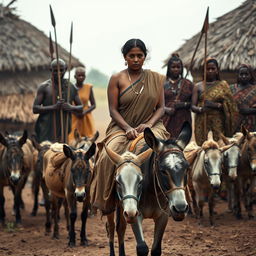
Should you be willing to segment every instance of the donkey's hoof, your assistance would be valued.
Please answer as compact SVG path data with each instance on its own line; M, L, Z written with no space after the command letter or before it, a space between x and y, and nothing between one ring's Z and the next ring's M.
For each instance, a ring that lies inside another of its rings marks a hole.
M88 240L87 239L85 240L81 240L80 245L86 247L88 246Z
M53 237L51 238L56 239L58 240L59 238L59 234L53 234Z
M243 218L241 214L239 213L235 215L237 220L241 220Z
M30 215L34 217L35 215L36 217L37 213L36 211L32 211Z
M250 220L254 219L254 215L250 214L248 214L248 216L249 220Z
M71 248L75 247L75 245L76 245L74 241L69 241L68 246Z
M137 251L137 255L140 256L147 256L149 251L148 246L147 247L146 243L141 244L137 245L137 249L136 247Z

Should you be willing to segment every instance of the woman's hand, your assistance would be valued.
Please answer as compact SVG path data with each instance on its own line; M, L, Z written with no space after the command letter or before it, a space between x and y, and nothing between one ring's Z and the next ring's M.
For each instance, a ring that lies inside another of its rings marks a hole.
M139 133L135 130L137 129L131 128L130 128L125 131L126 133L126 135L129 140L133 140L133 139L137 138L138 134Z
M144 132L145 128L152 128L152 125L150 124L144 123L146 124L141 124L137 127L135 128L138 133L140 133Z

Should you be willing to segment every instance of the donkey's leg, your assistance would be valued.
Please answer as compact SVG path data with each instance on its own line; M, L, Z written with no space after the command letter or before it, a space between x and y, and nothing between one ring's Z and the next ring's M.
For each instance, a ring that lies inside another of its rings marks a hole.
M3 191L4 187L3 185L0 185L0 225L1 223L4 227L5 221L5 211L4 209L5 199Z
M21 224L21 219L20 208L22 199L21 198L22 189L24 188L24 179L25 177L23 176L16 186L15 189L14 203L15 209L16 224Z
M253 195L254 183L252 179L250 182L250 184L247 190L247 195L245 199L246 199L245 205L246 211L247 209L248 217L249 219L253 219L254 218L253 209L253 200L252 202Z
M51 198L52 210L52 214L54 221L54 225L53 238L55 239L59 239L59 233L58 216L58 198L55 196L51 194Z
M242 189L241 185L242 186L241 180L239 177L238 180L235 182L234 187L234 201L233 205L232 209L233 207L233 212L237 219L241 219L242 218L241 211L241 199Z
M40 172L36 171L34 173L33 183L32 188L33 188L34 200L34 204L33 209L31 213L31 216L35 216L37 215L38 207L38 197L40 185L41 176Z
M162 252L162 250L161 245L163 236L166 226L168 222L168 217L166 214L162 214L160 217L154 220L155 224L154 237L154 241L152 246L151 255L154 256L160 256Z
M80 245L85 246L89 245L88 244L88 242L86 234L86 225L88 214L89 202L87 199L84 203L83 201L83 207L81 215L81 219L82 225L81 223L80 240Z
M213 226L214 224L214 194L213 192L211 193L210 194L208 198L208 203L209 213L209 217L210 225Z
M68 191L66 199L67 201L70 212L69 214L70 218L69 233L69 244L68 242L69 247L74 247L76 243L75 223L77 216L77 207L76 198L75 198L73 193Z
M46 217L45 230L46 234L50 233L51 231L51 215L50 211L51 207L51 203L49 193L49 191L45 183L45 180L43 179L41 179L41 187L42 189L45 202Z
M110 256L115 256L114 245L114 241L115 227L114 216L114 212L112 213L108 215L107 214L107 218L106 229L109 240L110 252Z
M70 225L69 210L68 203L66 199L63 201L64 209L64 213L66 221L66 227L67 231L69 231Z
M123 214L123 210L121 206L119 206L117 207L116 218L116 230L118 235L119 251L119 256L125 256L124 235L125 237L126 226L127 224Z
M149 251L148 246L146 245L143 233L142 226L142 222L143 218L142 215L138 215L140 216L137 216L137 221L134 223L132 225L133 232L135 236L137 244L137 256L147 256Z

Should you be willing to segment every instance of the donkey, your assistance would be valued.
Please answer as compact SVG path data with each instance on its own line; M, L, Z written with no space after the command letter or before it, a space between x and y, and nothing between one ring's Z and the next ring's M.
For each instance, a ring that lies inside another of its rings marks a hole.
M46 214L46 219L45 228L46 234L50 232L51 230L51 225L50 206L50 202L49 191L45 183L45 181L42 177L43 173L43 159L45 152L49 150L51 145L52 145L52 142L48 141L44 141L39 144L34 138L32 138L32 142L34 147L37 151L37 154L35 154L35 167L33 181L34 202L34 204L33 209L31 213L32 217L37 215L38 207L38 197L40 185L42 190L45 203L44 206L45 206Z
M194 161L190 173L190 179L189 179L192 183L192 192L191 190L194 211L196 215L199 220L199 224L201 224L201 220L203 216L203 209L205 200L205 196L208 195L209 219L211 225L214 225L213 213L214 211L214 193L218 191L220 187L221 183L222 163L223 159L221 154L231 146L219 147L218 143L213 140L213 136L212 131L209 131L207 140L203 144L200 150L198 151L197 156Z
M244 137L242 133L235 133L232 138L225 137L223 134L220 134L221 139L222 140L218 141L219 146L230 145L230 148L223 152L223 167L222 171L223 179L226 185L227 189L228 209L233 212L235 194L234 185L235 187L235 182L237 178L237 170L240 159L241 154L240 152L241 146L244 140Z
M16 224L21 224L21 219L20 208L22 203L21 194L28 177L30 170L32 167L32 150L28 144L24 145L27 140L27 132L28 131L24 130L22 137L18 138L17 136L11 135L7 135L5 138L0 132L0 143L4 146L0 153L0 221L3 225L5 221L5 213L4 206L5 200L3 190L5 186L10 186L14 194L14 205L16 220Z
M118 196L119 201L117 209L117 229L119 248L119 256L125 256L124 241L124 236L126 228L126 223L132 223L136 221L136 218L139 213L138 208L138 204L141 196L142 190L143 175L140 168L141 164L149 157L153 150L150 149L138 155L138 156L128 151L125 152L121 155L117 154L104 144L107 154L111 160L116 166L116 174L115 178L116 188L116 192ZM113 256L115 255L114 248L114 231L115 227L114 218L114 213L110 213L112 214L107 215L107 223L106 227L108 232L110 249L110 255Z
M238 167L238 176L237 181L235 184L235 191L236 193L234 207L234 213L237 218L238 219L242 218L241 211L241 207L240 200L243 199L245 208L247 212L249 220L254 217L253 212L252 193L253 194L256 183L256 132L249 132L246 128L242 126L242 132L245 138L244 142L241 149L241 156L240 161Z
M54 239L59 237L58 219L57 212L58 214L58 208L56 198L65 198L68 204L70 220L69 231L69 246L71 247L75 246L76 241L75 236L75 223L77 216L77 201L83 203L83 207L81 215L82 224L80 233L81 245L87 246L88 242L86 235L86 223L88 211L89 199L89 192L92 173L89 160L94 154L96 149L96 145L94 142L87 151L80 149L74 149L63 143L63 153L58 160L58 154L54 162L54 156L56 156L56 152L49 150L44 154L43 175L47 186L53 198L54 231L53 235Z

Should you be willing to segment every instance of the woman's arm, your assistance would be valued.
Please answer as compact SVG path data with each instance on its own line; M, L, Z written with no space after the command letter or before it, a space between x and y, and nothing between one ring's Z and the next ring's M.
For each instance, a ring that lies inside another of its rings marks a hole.
M191 110L196 113L201 113L203 112L203 108L201 107L199 107L197 106L198 102L198 85L194 85L193 91L192 93L192 97Z
M96 108L96 104L93 91L93 90L92 86L90 89L90 95L89 99L90 103L90 107L87 109L83 111L83 115L87 114L94 110Z
M133 139L137 137L137 131L126 122L120 114L118 110L118 106L119 88L119 74L118 74L111 76L109 83L107 92L108 94L108 98L109 110L111 118L115 121L118 126L126 132L128 139Z

